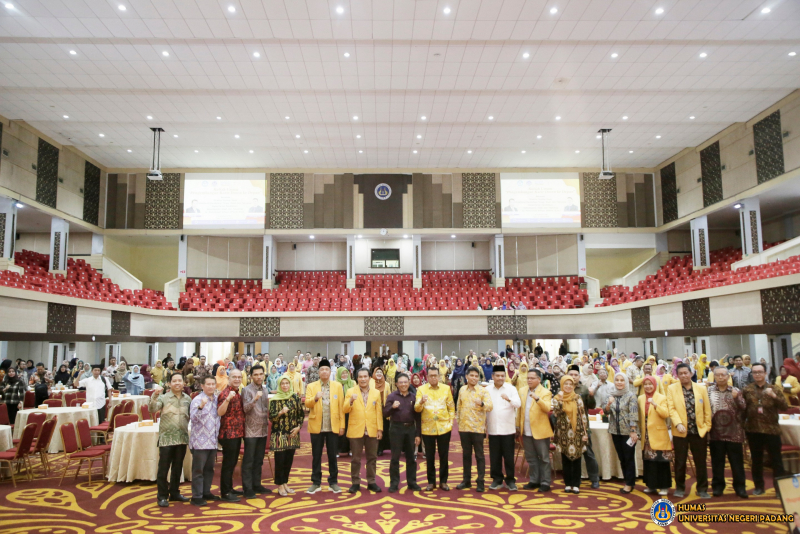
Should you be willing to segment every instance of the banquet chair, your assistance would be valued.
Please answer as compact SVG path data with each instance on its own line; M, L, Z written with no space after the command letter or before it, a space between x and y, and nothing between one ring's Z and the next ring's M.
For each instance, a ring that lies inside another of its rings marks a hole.
M26 391L24 397L23 405L23 409L35 408L35 394L30 391Z
M122 405L118 405L111 407L109 412L108 407L107 412L108 416L106 421L97 425L90 427L90 434L103 435L104 442L108 442L108 435L112 433L114 429L113 425L114 417L117 413L123 413L119 410Z
M130 400L126 400L121 403L122 404L122 408L120 412L120 413L131 414L129 413L134 413L134 407L135 405L134 401Z
M191 398L192 399L193 399L200 394L200 391L195 391L197 392L192 392L190 396Z
M77 398L81 399L84 401L86 401L87 397L86 391L85 390L81 390L77 392L76 391Z
M79 407L83 404L83 400L79 399L75 398L77 399L72 399L69 404L69 407Z
M45 403L48 407L52 407L54 408L59 407L63 407L64 405L63 400L59 398L60 399L49 398L44 401L44 405Z
M65 405L70 406L74 406L72 403L73 400L78 399L78 397L77 393L67 393L65 394L64 395L64 399Z
M63 400L64 393L60 391L55 391L57 392L52 392L50 396L51 399L58 399Z
M13 423L9 421L7 406L3 403L4 404L0 404L0 425L4 425L11 426L13 432Z
M111 444L105 444L93 445L91 434L89 428L90 428L88 420L84 419L81 419L76 422L76 430L78 434L81 450L105 451L109 454L112 446Z
M105 451L99 450L81 450L78 445L77 437L75 427L72 423L66 423L60 427L65 456L67 461L58 486L60 486L73 460L80 460L76 471L75 478L77 480L84 461L88 459L89 465L88 470L89 482L91 485L91 473L94 460L101 460L104 474L106 471Z
M596 408L594 409L589 409L588 412L589 415L596 415L603 414L603 408Z
M49 474L50 470L49 460L48 456L49 448L51 442L57 425L57 416L53 416L51 419L47 420L43 423L41 432L39 437L36 441L31 453L39 456L40 460L45 476Z
M34 436L34 440L38 438L40 434L41 430L43 424L47 418L46 412L37 411L29 414L26 423L26 429L27 425L34 424L36 428ZM13 439L12 441L14 445L16 445L21 442L22 438L18 439Z
M142 405L140 408L141 416L142 420L150 420L151 418L148 405Z
M153 389L145 389L143 393L149 397L152 397L152 395L154 391Z
M0 466L7 462L14 487L16 487L16 480L13 468L17 467L17 472L21 472L21 465L26 465L26 475L29 480L32 479L29 456L30 456L31 448L37 429L36 424L27 424L23 430L18 446L14 449L0 453Z
M125 412L115 415L114 424L115 428L120 428L129 424L134 423L138 423L140 419L138 414L132 413L123 413Z

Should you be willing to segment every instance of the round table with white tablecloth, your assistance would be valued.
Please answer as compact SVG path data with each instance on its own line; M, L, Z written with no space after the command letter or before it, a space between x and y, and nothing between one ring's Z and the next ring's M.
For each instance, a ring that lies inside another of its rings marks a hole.
M783 445L800 446L800 420L796 419L779 419L779 425L781 432L781 440ZM800 473L800 461L790 459L788 461L784 458L784 468L788 470L791 473Z
M141 406L148 404L150 400L150 396L146 395L132 395L124 396L120 395L120 396L110 398L109 409L114 406L119 404L122 402L130 400L134 402L134 408L132 412L140 416L141 416Z
M12 432L12 427L9 425L0 425L0 451L6 451L13 447Z
M98 419L97 410L93 408L69 407L59 407L57 408L49 408L45 410L35 409L27 409L18 411L16 417L14 428L14 438L19 439L26 424L29 414L37 411L46 413L48 420L53 418L53 416L58 416L58 421L48 451L50 453L56 453L64 450L60 431L60 427L67 423L73 423L73 426L79 419L87 419L90 426L94 426L98 424Z
M601 421L590 420L591 439L593 452L598 464L600 479L607 480L614 478L623 479L623 474L620 462L617 456L611 435L608 431L608 424ZM637 471L637 476L641 476L643 472L643 467L641 445L641 440L638 440L636 446L635 460ZM556 449L553 453L553 459L554 469L561 470L561 453ZM587 478L585 459L582 462L582 477Z
M148 426L140 427L137 422L115 429L108 467L108 481L131 482L135 480L143 480L156 481L157 475L159 454L158 441L158 423ZM191 479L191 468L192 460L188 445L184 460L182 481Z

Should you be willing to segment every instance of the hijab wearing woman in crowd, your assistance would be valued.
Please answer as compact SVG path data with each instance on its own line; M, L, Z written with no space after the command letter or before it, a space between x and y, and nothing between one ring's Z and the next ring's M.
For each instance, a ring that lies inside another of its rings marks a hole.
M145 383L143 375L140 373L140 369L138 365L134 365L131 370L123 378L126 388L126 393L134 395L140 395L144 393Z
M70 373L68 372L68 368L67 364L61 364L58 371L53 378L56 383L60 383L63 385L67 385L70 379Z

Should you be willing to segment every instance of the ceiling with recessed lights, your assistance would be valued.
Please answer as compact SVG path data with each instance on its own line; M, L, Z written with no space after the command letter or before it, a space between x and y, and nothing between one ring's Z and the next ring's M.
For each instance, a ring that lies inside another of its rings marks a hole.
M785 0L646 0L348 0L13 0L0 6L0 115L27 122L63 144L73 145L109 168L144 168L149 165L154 125L164 128L162 167L421 168L590 167L600 164L599 128L611 128L611 162L614 167L653 167L688 146L695 146L731 124L748 120L800 86L800 2Z

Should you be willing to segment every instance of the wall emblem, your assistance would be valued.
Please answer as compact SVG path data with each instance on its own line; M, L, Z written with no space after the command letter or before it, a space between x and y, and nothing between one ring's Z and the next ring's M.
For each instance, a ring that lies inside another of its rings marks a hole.
M375 191L375 196L381 200L385 200L389 199L392 193L392 189L387 183L381 183L376 186Z

